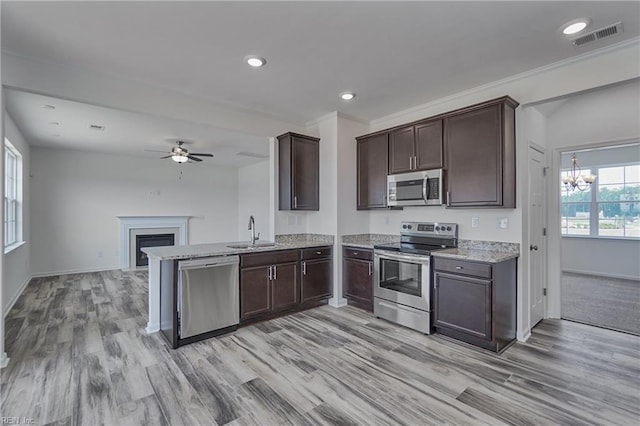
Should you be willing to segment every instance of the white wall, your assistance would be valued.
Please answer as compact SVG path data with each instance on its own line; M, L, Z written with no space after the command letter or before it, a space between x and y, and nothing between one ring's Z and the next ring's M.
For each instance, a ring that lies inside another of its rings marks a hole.
M171 161L38 148L32 149L31 231L38 243L32 246L32 271L34 275L46 275L75 271L90 271L119 268L119 215L159 216L170 215L194 216L189 220L189 240L191 244L228 241L236 241L238 234L238 173L236 169L202 164L176 164Z
M640 78L631 81L578 94L569 98L548 117L548 138L556 156L555 177L559 176L560 152L565 151L573 152L577 147L587 148L625 141L640 141ZM601 239L561 237L561 270L639 279L640 241L605 240ZM623 161L640 161L640 150L635 147L630 149L605 151L597 150L579 154L578 163L585 166L596 163L608 164ZM560 236L559 223L559 203L558 210L553 211L555 227L551 231ZM559 197L558 189L554 188L552 197ZM556 279L559 280L560 271L555 269Z
M2 299L7 313L30 279L31 275L30 268L30 250L32 245L30 235L30 174L30 148L27 142L11 117L5 113L5 136L20 153L22 157L23 168L22 173L23 203L22 201L22 241L26 242L21 246L4 255L3 282L2 289L3 295Z
M269 161L265 160L255 164L239 168L237 172L238 176L238 241L245 241L250 240L251 233L248 229L249 216L253 214L255 221L256 231L261 233L260 238L263 240L272 241L274 237L271 233L269 223L270 219L269 208Z

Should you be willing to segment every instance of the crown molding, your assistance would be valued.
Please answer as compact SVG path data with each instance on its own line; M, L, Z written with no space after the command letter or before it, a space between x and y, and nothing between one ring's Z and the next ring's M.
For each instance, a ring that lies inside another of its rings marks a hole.
M584 61L588 59L600 56L635 45L640 46L640 37L635 37L630 39L599 49L571 57L564 60L552 63L479 86L423 104L400 111L377 119L371 120L370 124L373 129L382 129L390 126L384 123L392 123L405 116L420 112L425 109L448 103L455 100L473 95L494 88L528 78L575 63Z

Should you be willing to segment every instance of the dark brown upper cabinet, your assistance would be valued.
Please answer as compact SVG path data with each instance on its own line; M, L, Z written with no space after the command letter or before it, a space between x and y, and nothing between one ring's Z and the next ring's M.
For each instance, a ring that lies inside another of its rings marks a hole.
M519 103L508 97L504 97L496 100L473 106L453 112L444 119L445 133L446 203L448 207L502 207L515 208L515 109Z
M388 163L388 134L386 133L357 139L357 209L362 210L376 208L387 208L387 185Z
M289 132L278 137L279 157L279 210L319 210L319 139L312 137Z
M393 130L389 134L389 174L393 174L441 168L443 164L442 157L443 134L442 129L442 120L429 120Z

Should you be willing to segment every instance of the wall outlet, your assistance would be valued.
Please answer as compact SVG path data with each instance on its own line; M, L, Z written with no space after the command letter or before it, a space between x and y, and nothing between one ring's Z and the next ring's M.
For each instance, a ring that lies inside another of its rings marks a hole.
M104 252L100 251L98 252L97 253L97 258L101 258L103 257L103 253Z
M288 215L287 218L287 224L292 226L296 224L296 217L293 215Z
M301 215L297 215L296 218L296 223L297 225L301 225L302 223L302 217Z
M479 228L479 217L472 217L471 220L471 227L474 228Z
M508 229L508 218L504 217L502 218L498 218L497 222L498 228L499 229Z
M384 217L384 221L385 225L389 225L390 221L390 219L388 215Z

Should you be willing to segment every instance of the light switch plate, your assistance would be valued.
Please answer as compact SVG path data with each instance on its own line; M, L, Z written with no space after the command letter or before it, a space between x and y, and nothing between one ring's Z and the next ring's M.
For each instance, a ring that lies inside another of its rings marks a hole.
M293 215L288 215L287 220L287 224L290 225L295 225L296 223L296 217Z
M479 228L479 217L472 217L471 220L471 227L474 228Z
M502 218L498 218L497 223L499 229L508 229L508 218L504 217Z

